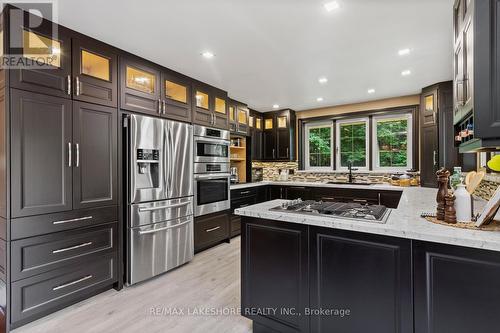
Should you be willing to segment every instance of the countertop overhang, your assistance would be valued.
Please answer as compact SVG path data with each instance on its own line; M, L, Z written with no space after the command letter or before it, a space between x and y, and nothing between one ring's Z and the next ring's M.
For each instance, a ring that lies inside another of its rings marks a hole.
M392 209L386 223L382 224L369 222L347 220L347 219L289 213L284 213L277 211L270 211L269 209L280 205L284 200L279 199L240 208L235 210L234 214L244 216L317 226L404 238L489 250L500 251L500 232L463 229L431 223L420 217L421 212L434 212L436 205L435 201L437 189L416 187L396 188L389 185L372 185L364 187L359 185L334 185L332 187L352 186L356 188L403 190L398 209ZM262 185L290 185L290 182L258 182ZM328 184L300 182L301 186L315 186L328 187Z

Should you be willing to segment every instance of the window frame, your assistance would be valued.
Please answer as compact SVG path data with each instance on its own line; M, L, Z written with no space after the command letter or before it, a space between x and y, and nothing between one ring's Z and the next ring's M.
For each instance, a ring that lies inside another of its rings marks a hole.
M336 121L336 133L335 152L336 166L336 170L341 171L347 171L348 167L341 166L340 133L340 126L344 124L364 122L365 124L365 140L366 144L365 161L366 163L364 167L352 166L359 171L369 171L370 161L371 144L370 139L370 122L369 117L362 117L360 118L348 118L340 119Z
M371 140L372 152L372 158L373 166L372 170L376 171L380 171L397 172L406 171L413 168L413 152L414 148L413 144L413 115L410 113L393 113L395 114L374 115L372 119L372 136ZM380 119L384 120L390 119L397 120L406 118L407 122L407 165L404 167L381 167L380 165L379 152L377 130L377 123Z
M335 143L334 126L334 122L330 120L331 121L316 121L304 124L304 169L308 171L330 171L334 170ZM321 128L325 128L328 127L331 129L330 147L331 147L330 158L330 166L326 167L311 167L309 157L310 150L309 143L309 131L312 129Z

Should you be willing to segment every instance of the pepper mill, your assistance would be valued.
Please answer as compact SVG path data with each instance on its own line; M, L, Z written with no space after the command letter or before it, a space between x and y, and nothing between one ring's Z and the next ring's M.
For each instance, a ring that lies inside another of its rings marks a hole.
M448 170L443 167L436 172L437 179L438 183L438 190L436 198L437 206L437 211L436 215L437 219L443 221L445 218L445 197L448 193L448 181L450 173Z
M445 197L445 201L446 205L445 210L445 214L444 221L447 223L453 224L457 223L456 212L456 210L454 204L456 198L454 194L450 193L448 193Z

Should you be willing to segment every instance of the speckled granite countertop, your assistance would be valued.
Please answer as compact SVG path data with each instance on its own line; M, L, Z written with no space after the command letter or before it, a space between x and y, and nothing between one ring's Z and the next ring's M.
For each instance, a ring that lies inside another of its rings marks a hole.
M279 205L285 200L274 200L242 208L235 210L235 214L245 216L318 226L383 235L455 245L490 250L500 251L500 232L462 229L441 225L433 224L420 217L421 212L433 212L435 208L436 189L415 187L399 188L385 185L386 188L403 190L401 199L398 208L392 210L385 224L374 223L361 221L355 221L339 218L305 215L275 211L268 210ZM382 188L377 185L365 186L369 189ZM315 183L319 186L325 186L325 184ZM356 189L365 187L357 185ZM307 183L299 183L306 187ZM276 184L274 181L269 184Z

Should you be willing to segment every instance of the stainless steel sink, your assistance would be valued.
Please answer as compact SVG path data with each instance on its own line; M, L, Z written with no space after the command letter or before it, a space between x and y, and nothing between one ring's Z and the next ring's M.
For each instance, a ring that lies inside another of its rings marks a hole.
M334 184L351 185L359 185L367 186L374 185L371 183L356 182L348 183L350 182L334 181L329 181L325 183L328 184Z

